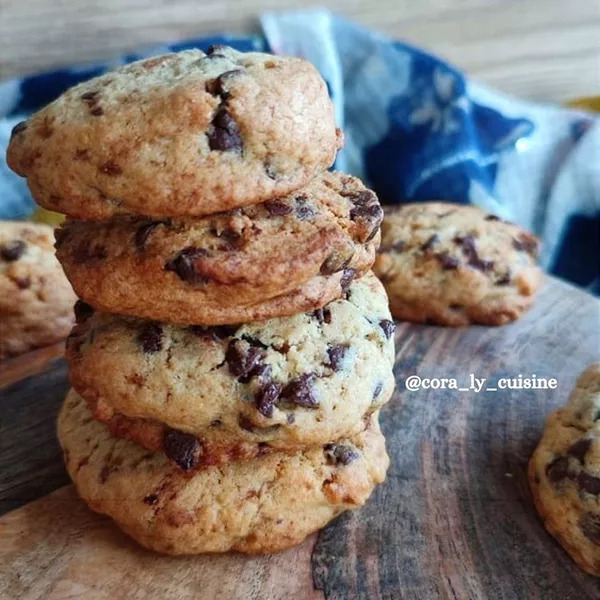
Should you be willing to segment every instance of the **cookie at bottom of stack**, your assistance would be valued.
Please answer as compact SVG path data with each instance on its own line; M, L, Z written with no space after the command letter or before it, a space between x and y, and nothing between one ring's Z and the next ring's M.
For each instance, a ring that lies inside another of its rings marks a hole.
M163 453L151 453L134 443L111 437L106 427L93 419L83 399L71 390L66 399L58 420L58 433L69 473L79 493L92 509L108 515L127 533L145 547L168 554L188 554L234 550L252 554L279 551L294 545L344 511L363 505L376 485L384 481L389 461L375 413L367 430L353 438L287 455L277 453L220 467L210 467L191 476L172 464Z
M541 271L537 264L539 239L519 227L486 213L477 207L438 202L430 202L386 208L382 228L382 240L373 269L384 284L389 297L391 313L398 319L421 323L431 323L449 326L464 326L474 323L488 325L502 325L516 319L532 305L535 293L541 282Z
M597 419L600 409L600 362L588 367L580 377L567 405L558 409L549 416L545 432L529 464L529 481L536 508L543 520L546 528L560 543L580 567L596 576L600 576L600 423Z

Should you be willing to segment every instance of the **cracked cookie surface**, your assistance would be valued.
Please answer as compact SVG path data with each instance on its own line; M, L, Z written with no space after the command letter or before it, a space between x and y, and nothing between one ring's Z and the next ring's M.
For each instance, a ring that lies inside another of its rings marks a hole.
M421 323L432 323L451 326L460 326L476 323L490 325L501 325L516 319L533 303L534 295L541 282L541 271L537 265L538 239L519 227L484 212L477 207L437 202L404 205L399 207L385 207L381 244L373 269L384 284L389 297L392 314L398 319Z
M389 461L376 414L370 417L367 429L352 438L287 455L276 453L219 467L213 466L190 475L173 466L162 453L150 453L138 444L112 437L104 425L94 420L83 399L71 390L66 399L58 420L58 433L68 471L81 497L94 510L108 515L127 533L145 547L168 554L190 554L233 550L253 554L279 551L294 545L344 511L364 504L376 485L383 482Z
M73 307L76 297L54 253L52 228L46 225L23 222L0 221L0 358L21 354L31 349L60 341L67 336L74 322Z
M329 442L363 430L365 418L387 402L393 391L394 330L384 289L371 273L351 284L345 298L333 302L318 311L237 326L207 327L180 327L98 313L82 314L66 345L72 386L87 400L96 418L107 423L113 434L135 440L153 451L162 449L184 469L190 470L279 449L286 450Z
M555 411L549 416L544 434L529 463L529 482L536 507L547 529L560 543L579 566L595 576L600 576L600 363L595 363L586 369L578 379L566 405Z
M44 207L80 219L105 219L117 214L136 214L150 216L197 216L228 210L285 194L304 185L319 172L331 166L344 137L335 126L333 108L325 83L314 67L304 60L258 53L241 53L226 47L215 47L206 54L197 49L138 61L74 87L14 129L6 157L10 168L26 178L34 199Z
M383 213L374 193L366 189L358 179L341 173L324 172L307 186L289 195L260 204L200 218L154 220L132 217L118 217L102 222L67 221L57 233L57 254L78 295L86 302L103 311L174 323L212 325L260 320L317 308L342 295L346 277L354 271L360 274L371 267L379 241L379 228Z

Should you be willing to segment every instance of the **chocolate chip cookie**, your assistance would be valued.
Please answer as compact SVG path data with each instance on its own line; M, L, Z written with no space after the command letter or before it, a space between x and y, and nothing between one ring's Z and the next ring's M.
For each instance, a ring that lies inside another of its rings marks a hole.
M347 296L313 312L237 326L205 327L181 327L93 312L80 304L78 322L66 344L72 386L87 400L96 418L106 422L114 435L133 439L153 451L162 450L186 471L279 449L284 450L319 445L361 432L366 418L390 399L393 390L394 330L384 289L371 273L349 285Z
M275 453L221 467L214 466L190 475L173 466L162 453L149 453L139 445L112 437L106 427L93 419L83 399L71 391L66 400L58 420L58 432L68 471L81 497L94 510L108 515L127 533L145 547L169 554L188 554L234 550L251 554L276 552L294 545L344 511L363 505L376 485L384 481L389 460L375 414L369 418L367 429L351 438L287 455Z
M173 323L209 325L228 324L282 316L317 308L340 296L354 273L361 274L371 267L380 238L378 229L384 214L374 193L366 189L358 179L341 173L324 172L299 191L264 203L200 218L152 220L136 217L117 217L101 222L68 220L57 232L57 254L78 295L89 304L102 311Z
M118 214L136 214L154 217L194 216L210 214L284 195L304 185L319 172L331 166L342 143L342 133L335 127L333 109L325 83L314 67L304 60L258 53L244 53L222 46L213 48L206 54L196 49L139 61L71 88L51 104L14 128L7 156L9 167L26 178L33 196L43 207L81 219L105 219Z
M54 254L52 229L46 225L23 222L0 221L0 359L19 354L34 348L50 344L65 338L73 325L73 305L76 298Z
M536 507L547 529L561 544L579 566L595 576L600 576L600 363L594 363L580 376L566 406L555 411L549 416L545 432L529 464L529 480Z
M541 272L537 265L538 240L535 236L476 207L434 202L404 205L399 207L386 207L382 230L382 241L373 270L384 284L389 295L392 314L399 319L420 323L432 323L451 326L460 326L476 323L490 325L501 325L518 318L533 302L534 294L541 282Z

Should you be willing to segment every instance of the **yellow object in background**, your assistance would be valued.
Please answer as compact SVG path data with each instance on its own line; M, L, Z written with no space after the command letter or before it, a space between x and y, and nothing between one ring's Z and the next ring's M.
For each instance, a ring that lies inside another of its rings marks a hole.
M568 102L567 106L574 108L596 112L600 112L600 95L595 97L587 97L575 99Z
M31 217L31 220L35 222L48 224L49 225L55 227L61 224L64 219L64 215L56 212L50 211L40 207L36 211Z

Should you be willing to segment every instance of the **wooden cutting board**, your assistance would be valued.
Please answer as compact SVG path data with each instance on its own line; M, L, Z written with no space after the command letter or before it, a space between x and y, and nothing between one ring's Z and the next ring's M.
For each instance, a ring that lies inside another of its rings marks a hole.
M542 432L547 412L565 401L579 371L600 356L600 304L594 297L549 277L533 310L515 324L499 328L449 329L401 324L396 335L396 394L381 416L391 458L387 482L376 490L366 507L343 516L296 548L278 555L250 558L237 554L180 558L165 557L140 549L106 518L90 512L68 485L54 436L54 419L67 387L66 368L57 348L41 351L3 365L0 380L0 510L16 509L0 518L0 597L10 599L205 599L373 598L398 599L508 599L543 598L566 600L600 597L599 582L581 571L545 531L532 506L525 473L527 462ZM487 379L490 387L501 377L531 376L557 378L558 389L543 391L465 392L446 390L405 391L405 377L416 373L423 377L457 377L466 386L470 373Z

